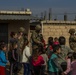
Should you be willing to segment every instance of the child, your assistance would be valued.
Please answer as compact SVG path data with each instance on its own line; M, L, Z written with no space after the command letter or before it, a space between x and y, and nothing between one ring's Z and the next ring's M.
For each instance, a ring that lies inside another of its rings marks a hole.
M43 50L41 55L43 58L45 62L46 63L42 64L42 68L41 75L46 75L47 73L47 67L48 57L45 51Z
M74 59L71 64L71 75L76 75L76 53L73 53L73 57Z
M10 69L10 75L15 74L13 75L17 75L18 70L18 66L17 59L18 59L17 48L18 46L16 42L15 42L11 45L13 45L13 48L11 52L11 56Z
M11 37L9 43L10 41L10 45L11 44L15 42L18 42L17 37L18 37L16 32L11 32L10 37Z
M53 37L49 37L48 40L48 45L46 49L47 51L48 58L50 58L51 54L52 56L53 50Z
M35 75L40 75L41 67L42 64L44 64L44 61L42 55L41 57L41 53L38 48L37 48L34 53L32 57L32 63Z
M11 37L9 41L9 48L8 57L9 63L11 61L10 56L10 51L13 50L13 45L14 43L18 43L18 41L17 37L18 37L16 32L11 32L10 37ZM17 50L19 50L18 48ZM19 52L18 51L18 53L19 53Z
M56 36L54 39L54 45L58 45L59 43L58 38Z
M65 72L64 73L64 74L69 75L70 75L71 67L72 55L74 54L71 52L70 51L67 55L67 59L66 57L67 61L67 68Z
M28 45L28 41L27 39L24 43L24 45L22 53L22 62L24 66L24 75L30 75L30 66L29 61L31 54L30 49Z
M8 61L7 60L5 54L7 48L5 44L0 44L0 75L6 75L5 71L5 67Z
M60 47L61 48L59 45L55 45L57 46L54 46L53 51L54 52L50 58L48 62L49 70L49 74L52 75L58 75L59 70L63 71L62 70L62 69L58 62L57 58L58 59L57 53L58 55L61 51Z

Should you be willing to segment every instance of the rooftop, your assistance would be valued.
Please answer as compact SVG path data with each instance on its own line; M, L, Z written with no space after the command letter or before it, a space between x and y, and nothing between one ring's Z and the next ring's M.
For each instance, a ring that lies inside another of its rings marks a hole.
M10 14L11 16L11 14L22 15L31 15L33 13L29 10L31 9L27 9L24 11L2 11L1 9L0 14L8 14L6 15Z
M45 23L49 24L50 23L55 23L53 24L58 23L59 23L66 24L64 23L69 24L76 24L76 21L57 21L49 20L51 21L47 20L45 21L41 21L41 23Z

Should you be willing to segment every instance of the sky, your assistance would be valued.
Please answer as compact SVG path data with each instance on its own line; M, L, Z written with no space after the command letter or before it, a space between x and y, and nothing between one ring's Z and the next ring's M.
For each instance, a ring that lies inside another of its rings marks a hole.
M56 14L59 13L66 13L64 12L71 13L76 13L76 0L0 0L0 10L21 10L23 7L24 9L29 8L35 16L36 14L40 15L40 13L45 11L46 10L48 14L49 8L53 9L52 10L52 14L53 14L55 14L51 16L53 16L54 19L56 16L58 17L57 18L63 19L63 15L54 15ZM76 14L68 14L68 18L74 19L74 18Z

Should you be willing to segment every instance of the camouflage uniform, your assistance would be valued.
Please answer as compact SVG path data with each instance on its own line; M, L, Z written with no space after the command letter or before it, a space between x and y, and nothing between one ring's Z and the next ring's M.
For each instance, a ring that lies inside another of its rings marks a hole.
M22 49L24 42L24 40L23 35L18 41L20 49Z
M75 29L70 29L69 32L70 33L69 42L70 48L76 52L76 40Z
M67 55L69 52L72 53L74 51L72 50L64 44L66 44L66 38L64 36L60 36L59 38L59 42L61 46L61 53L58 54L58 61L61 66L63 70L64 71L65 71L67 67L67 63L66 59Z
M35 30L32 34L31 36L32 42L32 48L34 49L40 47L38 46L42 44L41 41L41 35L40 34L41 26L37 25L35 28Z
M18 50L19 58L19 62L20 62L22 57L20 56L22 56L22 52L21 52L23 47L24 41L24 37L22 35L19 40L18 38ZM19 32L20 32L24 33L25 29L22 27L20 27Z
M61 66L64 72L67 68L67 63L66 59L67 55L69 52L73 52L70 48L64 45L61 45L61 52L62 53L58 54L58 62Z
M18 34L22 37L19 38L18 39L18 56L19 54L18 61L21 62L22 62L22 52L24 41L24 36L25 28L21 27L20 26L19 32L21 32L24 34L21 36L20 33ZM19 74L23 74L23 65L21 63L19 66L20 72L19 70Z
M65 58L66 58L68 53L71 52L72 52L74 51L67 46L63 45L61 45L61 52L62 53L58 54L59 58L59 62L61 65L62 62L66 62Z

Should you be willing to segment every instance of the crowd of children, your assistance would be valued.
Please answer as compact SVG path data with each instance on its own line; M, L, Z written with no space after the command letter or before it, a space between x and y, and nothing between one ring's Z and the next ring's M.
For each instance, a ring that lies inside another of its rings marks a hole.
M27 39L27 37L26 37L27 35L23 35L25 36L24 40L25 39L21 49L20 45L22 42L20 43L19 39L21 38L22 34L23 33L19 33L19 35L16 34L18 33L12 32L10 36L11 36L9 49L8 53L8 57L6 57L6 55L7 45L3 42L0 43L0 75L6 75L5 69L7 69L6 66L7 63L10 63L10 66L9 71L10 69L9 75L19 75L19 73L23 67L23 75L76 75L76 53L68 47L64 44L66 44L66 40L64 36L60 36L59 38L55 37L53 40L53 37L49 37L48 40L48 44L46 45L42 35L41 35L42 37L43 45L40 45L39 49L38 47L34 49L34 53L32 54L30 47L28 46L29 42Z

